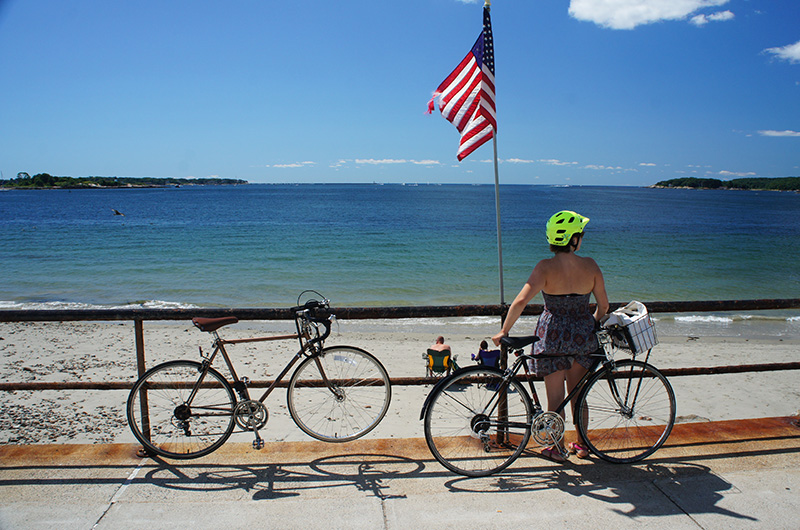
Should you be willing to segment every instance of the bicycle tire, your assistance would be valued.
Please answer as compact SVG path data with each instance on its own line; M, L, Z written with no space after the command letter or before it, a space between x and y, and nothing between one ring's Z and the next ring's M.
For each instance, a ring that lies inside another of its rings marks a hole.
M187 406L186 402L202 371L202 365L197 361L167 361L150 369L134 384L127 401L127 419L132 432L148 453L174 459L189 459L204 456L219 448L230 436L235 426L233 414L236 403L234 391L222 375L210 367L202 384L195 395L191 404ZM143 399L144 395L150 428L145 424Z
M589 379L578 397L577 428L590 450L602 459L614 463L628 463L637 462L653 454L667 439L674 425L676 409L675 395L669 381L658 369L644 362L632 360L624 360L600 370Z
M424 431L427 444L436 460L449 470L459 474L472 477L487 476L505 469L522 453L530 437L533 406L528 393L519 381L512 379L505 387L501 385L503 371L490 367L475 366L463 369L447 378L433 389L425 416ZM503 397L507 400L507 419L499 420L500 407L496 404Z
M385 416L391 401L391 383L387 372L378 359L365 350L347 346L336 346L323 349L319 355L306 358L291 376L287 391L287 401L290 415L299 428L312 437L327 442L345 442L360 438L374 429ZM332 391L323 383L320 368L334 387Z

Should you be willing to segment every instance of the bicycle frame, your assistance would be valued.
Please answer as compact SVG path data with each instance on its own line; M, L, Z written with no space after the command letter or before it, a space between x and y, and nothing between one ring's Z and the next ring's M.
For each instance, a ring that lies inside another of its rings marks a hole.
M597 354L594 364L584 375L578 383L553 412L560 414L564 411L568 403L579 394L590 377L602 369L613 368L615 361L609 354L609 348L612 343L610 333L606 330L599 330L597 334L599 344L604 356ZM528 382L537 412L543 410L528 370L528 360L556 357L544 354L536 356L522 353L508 371L511 377L516 377L521 365L524 366ZM622 403L618 390L615 385L611 385L612 394L619 405L624 409L629 408L627 403ZM650 355L650 349L642 362L647 363ZM632 397L634 402L638 396L639 386ZM630 393L625 394L630 398Z
M535 388L534 381L528 369L528 361L540 358L558 357L541 354L535 357L530 354L524 354L522 349L515 350L517 358L510 368L506 369L500 386L494 395L497 399L492 398L481 413L491 417L496 409L500 407L499 416L503 417L507 415L504 413L506 396L504 392L511 379L524 380L516 374L524 367L529 389L534 406L533 420L544 411ZM589 369L553 412L560 415L571 401L581 392L589 379L598 371L613 367L615 362L608 350L611 344L611 337L607 331L602 330L597 333L600 346L605 356L598 354L593 367ZM612 395L622 411L629 411L631 402L636 402L641 384L640 378L632 395L628 386L624 400L620 394L619 389L615 384L609 384ZM498 443L506 442L502 431L498 431ZM420 418L426 414L429 403L427 398ZM522 424L509 423L508 427L526 427ZM578 424L574 412L572 416L573 423ZM645 364L649 358L650 350L644 360ZM442 384L446 380L442 380L437 385ZM430 396L435 393L431 391Z
M296 320L297 334L237 339L224 339L220 337L217 330L211 331L213 352L208 356L204 355L201 347L200 352L202 359L203 370L185 403L191 404L217 354L221 354L232 377L233 388L242 400L251 400L247 387L249 383L248 378L239 378L230 356L225 348L225 344L236 344L295 339L299 340L301 348L289 361L272 383L258 400L262 404L299 360L305 356L318 357L322 349L320 335L310 320L302 315L298 314ZM330 381L327 376L321 363L316 359L316 365L320 372L324 385L338 397L340 393ZM330 326L326 324L326 332L322 337L326 337ZM313 327L315 338L311 337Z

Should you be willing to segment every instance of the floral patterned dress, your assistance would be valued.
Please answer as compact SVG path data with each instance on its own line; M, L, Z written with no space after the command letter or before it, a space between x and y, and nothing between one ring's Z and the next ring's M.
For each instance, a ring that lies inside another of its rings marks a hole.
M595 330L595 320L589 306L590 294L550 295L543 293L544 301L544 310L538 321L535 334L540 338L533 346L533 356L544 354L558 356L553 358L534 359L532 369L536 375L542 377L558 371L571 368L573 362L577 362L589 370L595 361L589 356L599 348Z

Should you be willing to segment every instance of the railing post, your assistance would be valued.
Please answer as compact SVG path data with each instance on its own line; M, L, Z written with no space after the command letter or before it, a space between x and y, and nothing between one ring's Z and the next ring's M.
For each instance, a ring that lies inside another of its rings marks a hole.
M497 441L498 445L505 445L510 441L509 430L501 425L508 425L508 403L507 399L508 395L508 389L506 388L504 392L498 396L498 424ZM507 348L506 344L501 344L501 352L499 365L501 370L506 370Z
M142 319L134 319L135 335L135 345L136 349L138 377L140 377L146 372L145 351L144 344L143 323ZM140 390L141 417L142 421L142 434L150 441L150 432L148 396L145 388Z
M498 405L498 425L508 424L508 411L507 392L500 395ZM501 343L500 347L501 351L498 366L501 370L505 371L508 367L508 349L506 345ZM508 443L510 438L508 429L498 429L497 438L498 445L503 445ZM501 328L508 314L508 305L502 304Z

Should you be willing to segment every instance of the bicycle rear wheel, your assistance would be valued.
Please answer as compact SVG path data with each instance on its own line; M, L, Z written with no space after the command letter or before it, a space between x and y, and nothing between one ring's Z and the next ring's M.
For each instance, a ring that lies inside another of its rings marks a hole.
M531 434L532 403L525 389L515 378L506 385L502 384L503 371L488 367L477 366L467 368L450 376L432 391L425 416L424 429L426 441L433 455L443 466L456 473L473 477L489 475L502 470L512 463L523 451Z
M606 461L617 463L629 463L639 461L654 453L666 440L674 426L676 408L674 392L667 378L653 366L640 361L626 360L615 363L613 367L600 370L589 379L578 398L577 427L590 450Z
M345 346L336 346L323 349L318 356L310 357L303 361L294 373L289 383L287 397L290 414L299 428L314 438L328 442L343 442L356 439L373 430L386 414L391 400L391 385L388 374L383 366L372 354L357 348ZM323 382L323 372L330 386Z
M202 364L192 361L171 361L156 366L148 371L134 384L127 402L127 416L129 425L134 435L149 453L176 459L187 459L200 457L211 453L223 444L231 434L234 427L233 413L236 403L236 397L230 385L219 372L210 368L191 401L187 402L201 375Z

